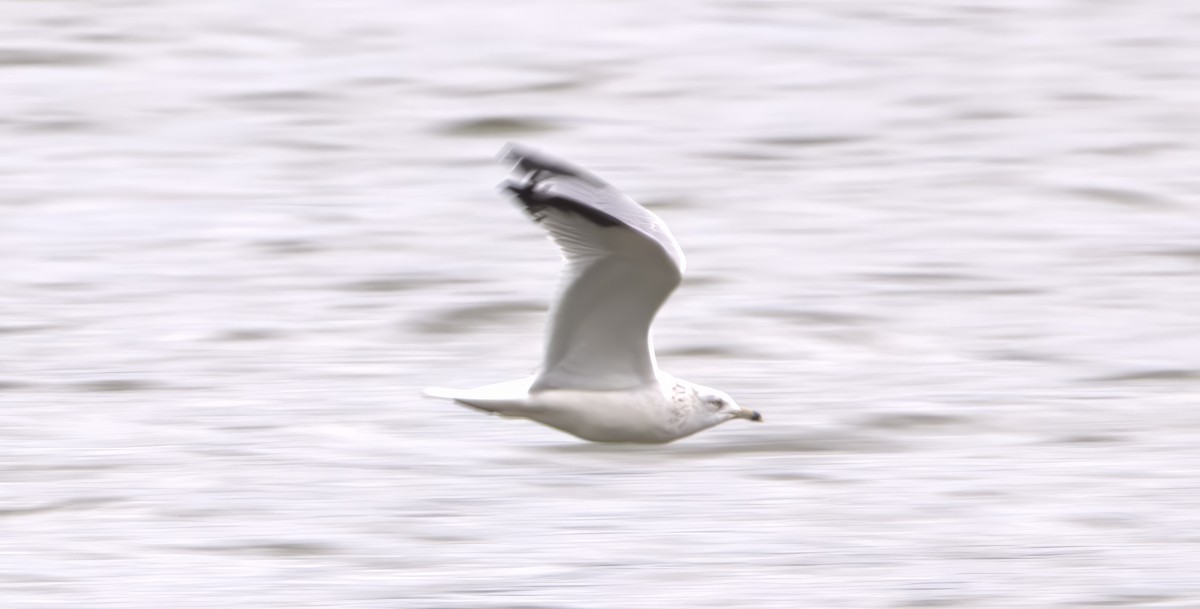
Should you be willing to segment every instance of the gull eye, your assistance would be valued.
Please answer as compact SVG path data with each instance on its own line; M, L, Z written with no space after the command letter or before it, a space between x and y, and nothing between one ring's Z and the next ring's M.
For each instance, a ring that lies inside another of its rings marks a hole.
M724 407L726 403L723 398L717 397L712 397L708 399L710 404L713 408L718 410Z

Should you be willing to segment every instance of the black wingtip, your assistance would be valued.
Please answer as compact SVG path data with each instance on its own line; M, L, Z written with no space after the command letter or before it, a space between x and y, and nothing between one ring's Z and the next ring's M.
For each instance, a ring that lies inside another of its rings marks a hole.
M606 212L571 198L555 195L537 187L542 181L557 176L575 178L596 186L607 186L602 180L586 171L549 155L525 146L510 142L497 155L500 160L512 163L520 176L503 184L502 188L513 195L536 221L542 221L546 208L553 208L580 215L598 226L609 227L621 225L621 221Z
M594 175L565 161L527 146L513 142L509 142L498 152L498 161L509 163L520 172L527 175L543 171L558 175L568 176L578 178L594 185L604 185L604 182Z
M608 227L617 226L622 224L619 220L611 215L600 210L569 198L553 195L536 189L537 184L536 178L523 183L511 182L504 184L503 188L515 197L535 221L540 222L544 219L544 212L548 207L580 215L592 223L602 227Z

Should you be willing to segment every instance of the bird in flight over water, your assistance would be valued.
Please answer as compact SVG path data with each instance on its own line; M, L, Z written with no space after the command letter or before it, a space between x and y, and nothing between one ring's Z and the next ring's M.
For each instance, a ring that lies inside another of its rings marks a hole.
M500 156L515 167L504 187L560 247L565 261L557 297L549 313L543 362L534 376L470 389L428 388L424 393L502 416L527 418L586 440L598 442L667 443L734 419L763 420L759 412L739 406L724 392L676 378L658 369L650 338L650 327L656 313L681 280L685 265L683 252L661 219L595 175L552 156L521 146L509 145Z

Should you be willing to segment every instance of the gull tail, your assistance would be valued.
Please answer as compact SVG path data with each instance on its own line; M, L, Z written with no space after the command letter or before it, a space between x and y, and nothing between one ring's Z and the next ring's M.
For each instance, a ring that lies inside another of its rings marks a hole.
M491 413L510 416L523 416L528 409L528 390L532 382L532 378L525 378L469 389L457 389L438 387L426 387L421 393L427 397L453 400L457 403Z
M422 395L426 397L455 400L461 394L467 391L441 387L427 387L422 390Z

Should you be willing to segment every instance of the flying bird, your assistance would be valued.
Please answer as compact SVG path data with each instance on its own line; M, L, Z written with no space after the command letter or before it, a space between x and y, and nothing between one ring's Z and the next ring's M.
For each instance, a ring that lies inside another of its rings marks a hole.
M513 174L503 186L561 249L564 260L558 295L549 313L543 362L534 376L465 390L429 388L424 393L502 416L527 418L592 442L667 443L734 419L763 420L759 412L739 406L727 393L673 377L658 368L650 337L650 326L659 308L680 283L686 263L680 247L661 219L592 173L544 153L510 143L500 157L513 165Z

